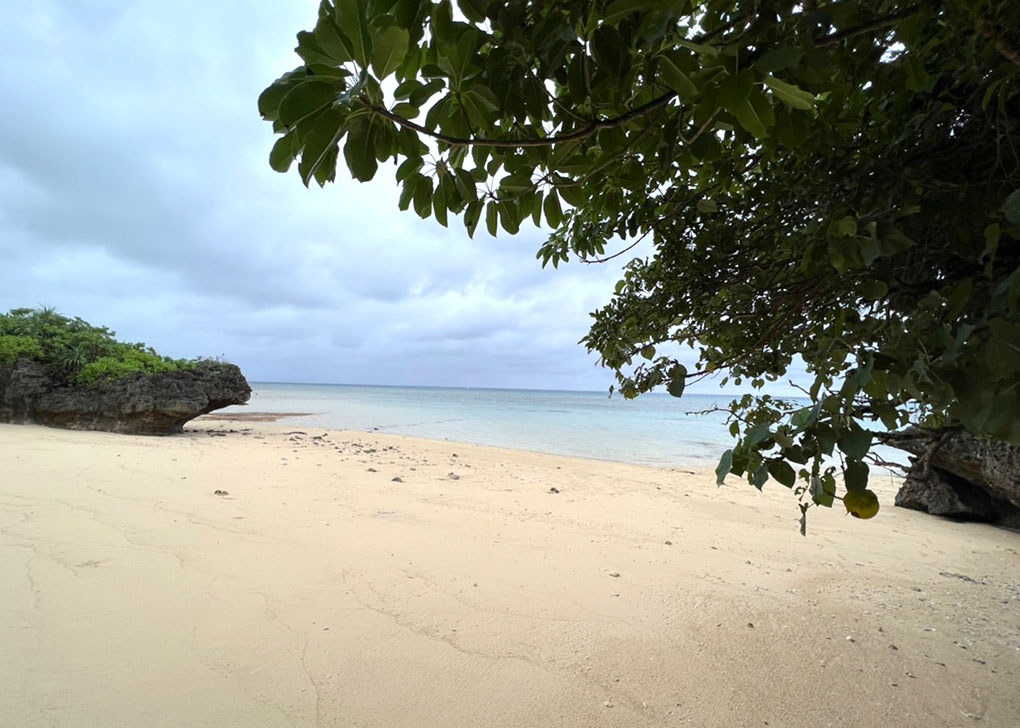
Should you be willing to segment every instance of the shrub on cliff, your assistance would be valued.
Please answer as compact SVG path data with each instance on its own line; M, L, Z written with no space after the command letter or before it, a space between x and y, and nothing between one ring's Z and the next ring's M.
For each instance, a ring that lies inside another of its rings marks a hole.
M26 359L40 363L56 381L68 384L76 383L89 384L108 379L117 379L138 372L152 373L180 370L192 367L194 362L162 356L144 344L119 342L115 338L115 332L105 327L96 327L78 317L68 318L49 308L18 308L0 316L0 365L10 364L19 359Z
M36 360L42 357L43 353L42 349L36 340L29 336L9 335L0 334L0 365L10 364L20 358L25 358Z

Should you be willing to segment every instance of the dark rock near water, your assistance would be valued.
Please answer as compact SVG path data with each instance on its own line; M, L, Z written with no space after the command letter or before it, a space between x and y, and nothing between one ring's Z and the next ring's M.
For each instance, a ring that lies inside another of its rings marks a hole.
M198 416L226 406L246 403L252 390L237 366L218 362L199 362L191 369L153 374L139 373L120 379L88 385L62 385L53 381L39 365L22 360L12 365L0 366L0 422L39 424L70 429L97 430L134 434L161 435L180 432L186 422Z
M962 431L929 431L918 428L909 428L901 432L891 433L883 438L884 443L914 454L905 482L896 497L895 505L939 515L974 520L1020 525L1020 448L1000 442L983 439Z
M994 501L986 492L962 479L935 468L930 468L926 476L918 477L916 473L909 473L895 498L895 505L935 515L991 522L998 520L998 510Z

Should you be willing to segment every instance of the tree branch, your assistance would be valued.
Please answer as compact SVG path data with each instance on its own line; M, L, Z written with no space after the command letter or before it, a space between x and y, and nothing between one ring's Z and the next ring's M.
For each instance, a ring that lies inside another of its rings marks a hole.
M817 46L821 48L830 47L855 36L863 34L893 26L917 10L919 6L911 6L899 12L837 32L819 39Z
M671 91L635 109L620 116L608 119L594 121L582 128L565 134L543 138L536 138L513 140L456 137L432 130L402 117L382 107L373 105L362 96L358 101L367 109L384 117L403 127L455 146L486 146L496 148L528 148L552 146L561 143L585 139L604 129L615 128L664 106L677 96L676 92Z

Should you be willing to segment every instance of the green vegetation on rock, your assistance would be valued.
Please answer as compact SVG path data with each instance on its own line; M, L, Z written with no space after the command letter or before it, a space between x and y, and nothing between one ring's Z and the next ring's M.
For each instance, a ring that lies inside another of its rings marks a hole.
M68 384L90 384L103 380L122 378L137 372L151 373L177 371L194 367L194 362L162 356L144 344L117 342L114 332L104 327L96 327L79 318L68 318L49 308L18 308L0 316L0 365L9 365L20 359L26 359L42 365L54 380Z
M281 173L295 164L304 184L332 182L340 159L357 180L368 181L392 159L402 208L445 224L459 214L471 235L480 224L515 235L527 219L555 230L537 254L543 263L607 260L645 239L653 253L631 261L584 341L616 375L625 398L663 386L679 397L689 382L717 373L758 390L784 376L799 356L813 376L808 408L750 394L731 405L734 447L723 455L717 473L742 475L758 489L771 478L822 506L834 504L839 470L846 493L866 493L873 429L950 428L1020 445L1020 19L1015 0L949 0L933 3L898 0L520 0L457 0L325 0L312 30L297 34L301 66L281 76L259 97L259 111L280 136L268 160ZM687 369L678 356L689 345L699 354L696 367Z

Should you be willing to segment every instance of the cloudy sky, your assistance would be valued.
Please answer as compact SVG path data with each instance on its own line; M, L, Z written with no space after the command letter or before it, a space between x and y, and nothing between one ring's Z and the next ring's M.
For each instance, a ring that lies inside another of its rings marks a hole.
M606 301L620 269L612 265L541 269L534 255L545 233L527 225L517 237L490 238L481 230L470 240L457 220L447 229L398 210L391 167L383 167L373 183L359 185L340 170L335 185L305 190L296 174L277 175L266 162L274 137L255 109L257 96L270 81L299 63L293 51L295 33L314 24L317 1L36 0L6 5L0 25L0 310L43 304L116 330L122 339L143 341L172 356L221 355L239 364L251 381L272 381L603 389L613 380L577 342L587 330L590 312Z

